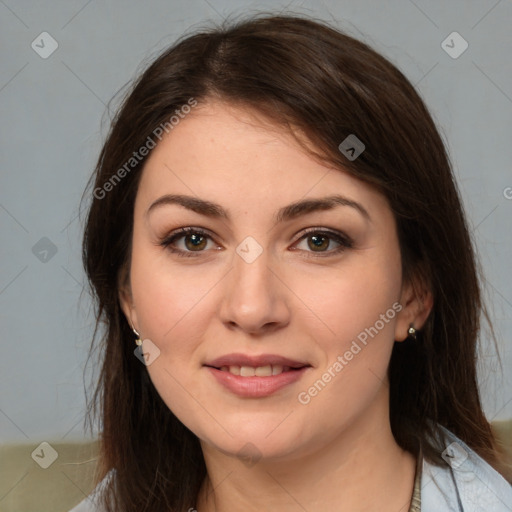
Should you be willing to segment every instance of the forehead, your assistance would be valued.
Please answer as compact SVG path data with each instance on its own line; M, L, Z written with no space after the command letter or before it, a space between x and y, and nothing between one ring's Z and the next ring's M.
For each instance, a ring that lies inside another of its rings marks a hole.
M253 109L217 102L199 105L189 114L185 116L155 148L146 162L139 188L140 200L146 202L154 201L158 196L167 193L194 195L217 202L231 201L257 212L268 203L277 209L280 204L289 203L305 197L318 197L337 193L381 207L387 207L386 199L372 187L352 176L342 169L335 169L320 162L303 148L289 130L273 122Z
M249 162L255 153L263 156L274 153L298 160L302 157L309 160L311 156L299 145L296 139L288 129L249 106L231 104L219 101L211 101L200 104L178 122L153 151L151 159L164 158L172 152L174 160L178 160L182 157L188 160L207 160L211 157L215 157L215 161L229 164L244 160ZM307 143L307 139L297 129L294 133ZM256 166L260 158L251 162L252 166Z

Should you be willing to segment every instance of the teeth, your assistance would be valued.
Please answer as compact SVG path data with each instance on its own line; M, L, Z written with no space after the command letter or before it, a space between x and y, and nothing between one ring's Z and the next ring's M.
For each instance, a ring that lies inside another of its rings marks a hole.
M267 365L259 367L241 366L222 366L219 370L228 372L234 375L245 377L252 377L256 376L261 377L266 377L276 375L278 375L291 369L289 366L275 365Z
M241 366L240 369L240 376L245 377L250 377L255 376L255 368L246 366Z
M272 374L272 369L271 365L266 365L268 366L258 367L255 370L255 375L261 377L267 376L271 376Z
M274 365L276 366L272 366L272 375L277 375L283 372L283 366L279 365Z

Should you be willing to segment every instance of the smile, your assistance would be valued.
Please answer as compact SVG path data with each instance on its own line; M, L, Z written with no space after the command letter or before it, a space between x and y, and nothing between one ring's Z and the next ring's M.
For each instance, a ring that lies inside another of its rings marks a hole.
M296 370L296 368L291 368L290 366L276 365L268 365L255 367L247 366L241 366L234 365L230 366L223 366L219 369L222 371L231 373L231 374L243 377L267 377L281 374L288 371L292 370Z
M243 398L262 398L270 396L300 380L303 376L312 366L305 366L298 368L292 368L288 366L272 365L267 365L262 367L234 366L225 366L218 368L207 366L203 367L213 376L216 382L222 386L222 389L227 390L231 393Z
M244 398L260 398L269 396L301 379L305 372L312 367L308 362L274 354L261 354L257 355L238 353L233 353L218 357L203 364L203 366L225 390Z

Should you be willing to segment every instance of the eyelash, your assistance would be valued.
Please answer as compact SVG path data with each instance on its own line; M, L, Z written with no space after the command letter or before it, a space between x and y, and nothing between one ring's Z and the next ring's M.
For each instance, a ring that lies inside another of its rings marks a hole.
M337 248L325 252L321 251L317 253L314 251L304 251L314 254L305 257L326 257L336 255L347 249L353 248L354 243L351 238L344 234L322 229L315 228L311 228L304 232L303 236L297 240L297 243L305 239L312 234L324 236L340 244ZM211 236L201 228L186 227L181 228L160 241L158 245L163 247L180 257L198 257L203 251L184 251L171 246L175 241L189 234L197 234L204 236L213 240Z

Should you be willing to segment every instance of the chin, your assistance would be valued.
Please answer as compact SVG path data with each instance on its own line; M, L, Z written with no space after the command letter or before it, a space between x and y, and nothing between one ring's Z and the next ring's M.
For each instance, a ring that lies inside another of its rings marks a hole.
M304 448L298 432L294 432L280 424L284 418L280 417L277 421L256 425L235 425L224 421L223 426L233 435L231 436L221 429L213 432L209 428L205 431L196 433L201 441L230 457L234 457L250 461L285 458L290 456Z
M284 444L280 442L271 442L263 436L259 439L241 436L237 436L228 442L224 443L208 442L212 447L230 457L238 459L248 466L253 465L258 462L285 458L291 455L296 451L297 447L296 443L290 444Z

